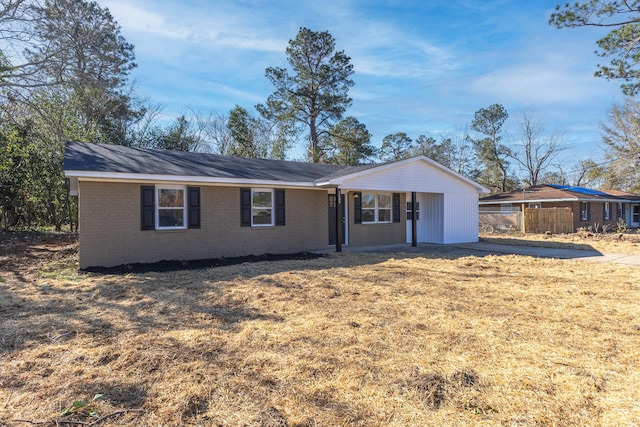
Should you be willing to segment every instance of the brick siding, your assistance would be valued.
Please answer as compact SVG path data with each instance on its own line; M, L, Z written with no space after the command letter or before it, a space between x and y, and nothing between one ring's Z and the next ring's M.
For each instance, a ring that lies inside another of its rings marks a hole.
M81 181L79 205L80 229L80 268L95 266L106 267L139 262L154 262L164 260L189 260L273 253L293 253L301 251L324 249L328 247L328 215L326 191L285 189L286 225L269 227L240 227L240 190L236 187L201 186L201 225L200 229L174 230L141 230L141 219L140 184L93 182Z

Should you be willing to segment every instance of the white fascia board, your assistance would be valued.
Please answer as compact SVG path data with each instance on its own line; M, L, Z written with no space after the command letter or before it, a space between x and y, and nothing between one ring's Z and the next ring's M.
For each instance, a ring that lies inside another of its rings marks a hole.
M240 186L291 187L315 189L320 189L312 182L299 182L253 179L229 178L212 177L167 175L126 173L106 172L80 171L66 170L65 177L74 177L82 181L100 181L123 182L160 182L167 183L172 182L189 183L212 184L231 186Z
M338 177L322 183L324 185L336 185L341 186L347 180L382 171L409 163L423 161L447 173L478 189L478 193L490 193L489 189L466 177L423 155L383 164L350 174Z

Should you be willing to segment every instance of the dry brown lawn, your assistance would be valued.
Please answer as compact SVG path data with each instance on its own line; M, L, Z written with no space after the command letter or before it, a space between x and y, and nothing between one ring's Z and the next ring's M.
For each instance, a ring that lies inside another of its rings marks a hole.
M545 247L594 250L606 253L640 255L640 233L635 231L622 234L618 233L591 233L585 232L566 234L557 234L549 236L542 234L501 234L497 233L493 234L481 234L481 240L490 243L513 245L538 246Z
M28 242L0 253L0 425L95 425L176 426L180 425L225 426L637 426L640 422L640 269L616 265L540 259L520 256L444 257L409 254L336 254L311 260L248 263L210 269L119 275L82 274L75 271L76 243L64 240ZM74 401L89 400L88 405L64 417L59 414ZM90 401L98 393L103 400Z

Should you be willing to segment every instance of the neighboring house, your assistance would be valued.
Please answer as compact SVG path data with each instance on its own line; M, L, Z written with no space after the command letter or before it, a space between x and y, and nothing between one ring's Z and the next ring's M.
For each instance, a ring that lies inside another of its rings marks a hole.
M484 197L479 200L480 211L495 211L506 212L519 211L523 208L572 208L574 228L608 224L614 225L622 218L629 227L640 227L640 196L615 190L609 191L600 191L580 187L551 184L551 185L544 184Z
M65 149L64 172L69 181L71 195L79 195L80 268L173 260L189 260L264 254L282 254L333 248L340 252L342 245L362 246L426 242L445 244L478 241L478 197L486 188L423 156L383 164L359 166L344 166L224 156L210 154L131 148L122 146L68 142Z

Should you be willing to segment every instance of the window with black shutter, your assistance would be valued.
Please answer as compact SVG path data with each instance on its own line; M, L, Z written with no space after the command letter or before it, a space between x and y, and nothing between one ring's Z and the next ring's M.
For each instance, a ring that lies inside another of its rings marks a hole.
M356 224L388 224L394 222L400 222L400 195L396 193L358 192L354 194L354 219Z
M246 227L254 227L285 226L285 189L256 188L241 188L241 226Z
M197 187L189 187L178 185L157 185L153 186L141 186L141 230L175 230L200 227L200 189Z
M590 220L590 203L586 202L580 202L580 220L585 221Z

